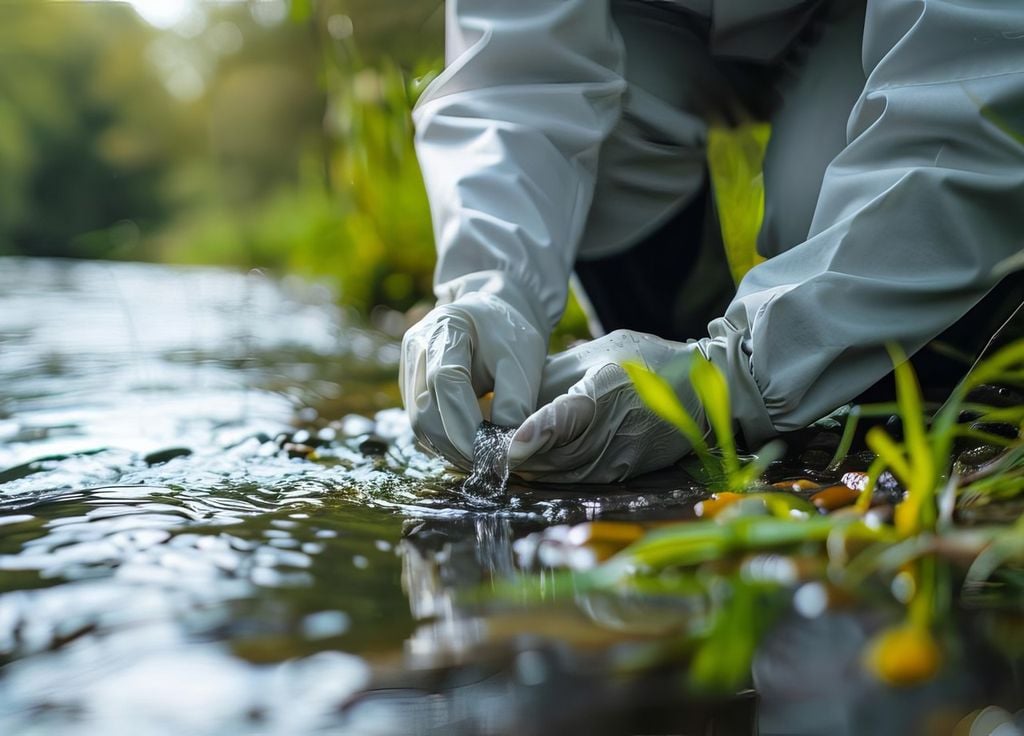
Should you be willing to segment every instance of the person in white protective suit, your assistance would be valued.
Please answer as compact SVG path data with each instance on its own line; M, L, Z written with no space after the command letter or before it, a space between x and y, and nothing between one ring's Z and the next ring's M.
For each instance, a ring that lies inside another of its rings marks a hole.
M482 418L477 398L493 390L492 422L518 427L509 450L510 467L521 475L555 481L610 482L668 466L689 452L687 440L645 408L620 365L636 360L659 372L697 350L726 373L737 427L749 447L819 419L876 384L892 370L885 343L897 342L911 355L957 325L960 351L972 352L987 329L965 319L996 314L988 300L1020 304L1020 280L1000 279L998 265L1024 247L1024 1L1010 0L447 0L446 69L426 90L414 111L417 149L432 210L438 255L434 286L439 305L405 335L401 371L403 400L418 438L458 466L471 465L475 430ZM765 215L757 249L766 258L733 287L717 237L705 157L708 126L755 118L771 121L772 133L764 165ZM548 337L562 314L573 272L607 334L563 353L547 356ZM691 412L703 421L703 412L684 376L677 373L672 386Z

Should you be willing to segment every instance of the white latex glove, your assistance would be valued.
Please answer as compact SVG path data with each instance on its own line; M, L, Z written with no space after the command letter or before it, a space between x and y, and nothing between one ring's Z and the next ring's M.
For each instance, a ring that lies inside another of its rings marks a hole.
M472 467L474 436L483 416L477 398L493 390L491 421L499 425L518 426L534 410L547 349L547 336L534 320L494 293L476 291L462 294L455 301L436 307L406 333L403 342L400 371L400 391L415 434L425 444L458 466L468 469Z
M690 443L677 429L657 417L641 400L622 365L628 362L639 363L656 372L662 372L669 364L696 349L696 345L664 340L651 335L625 330L620 330L553 356L546 363L539 400L546 403L525 421L513 437L509 452L509 467L522 477L561 482L614 482L671 465L691 449ZM704 413L689 384L685 382L676 388L683 404L700 426L705 427Z

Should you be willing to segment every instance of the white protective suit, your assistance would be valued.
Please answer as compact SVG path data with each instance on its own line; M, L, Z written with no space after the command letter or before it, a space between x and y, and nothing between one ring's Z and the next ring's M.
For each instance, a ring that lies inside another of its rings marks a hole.
M607 0L447 0L447 68L427 89L414 111L418 152L432 209L438 255L435 283L439 307L408 333L403 347L402 394L418 436L457 464L468 465L479 412L475 397L494 389L494 422L520 425L509 458L522 472L556 480L611 481L667 465L687 452L686 442L644 410L617 363L636 358L657 369L697 349L728 375L736 421L750 445L812 422L857 395L892 369L883 344L894 340L912 354L970 310L998 282L993 269L1024 245L1024 3L1020 0L866 0L836 3L823 37L785 88L765 164L766 214L761 246L770 259L748 272L725 314L687 344L621 331L545 361L547 340L566 303L568 285L575 261L624 251L690 201L705 184L704 146L709 118L721 116L731 96L715 65L723 57L765 63L781 57L822 3L811 0L636 0L610 5ZM658 18L658 5L672 5L706 33L681 30ZM701 416L692 388L675 385L684 403Z

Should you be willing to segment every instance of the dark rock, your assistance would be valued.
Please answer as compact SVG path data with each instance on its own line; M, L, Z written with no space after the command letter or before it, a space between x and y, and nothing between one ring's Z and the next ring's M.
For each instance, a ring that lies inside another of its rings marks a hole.
M290 442L289 443L285 443L282 449L287 452L288 456L291 458L307 458L314 453L315 448L309 445Z
M1019 429L1014 425L1009 423L975 422L970 425L970 429L977 431L995 435L1009 439L1017 439L1019 435Z
M904 435L903 420L899 415L891 415L886 421L884 425L885 430L895 441L902 441Z
M174 447L153 452L148 454L143 457L144 462L150 466L165 463L175 458L192 455L192 449L181 447Z
M359 451L365 455L370 456L379 456L384 455L387 451L389 446L386 440L376 435L371 435L361 442L358 447Z

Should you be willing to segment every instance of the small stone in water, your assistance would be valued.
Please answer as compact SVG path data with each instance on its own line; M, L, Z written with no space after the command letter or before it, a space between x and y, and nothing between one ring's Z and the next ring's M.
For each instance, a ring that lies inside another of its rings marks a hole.
M816 489L820 487L818 483L806 478L798 478L800 479L789 480L773 483L771 486L784 490L798 493L807 490Z
M743 494L739 494L730 492L721 492L713 494L709 497L695 504L694 509L696 516L704 518L712 518L725 508L743 498Z
M386 454L388 448L388 444L386 440L374 435L372 435L360 443L358 448L361 453L368 456L378 456Z
M373 420L357 414L349 414L342 418L340 422L340 430L342 435L346 437L355 437L366 434L370 434L374 432L376 426Z
M285 443L282 449L287 452L288 456L291 458L307 458L315 452L314 448L308 445L289 442L290 443Z
M838 484L826 488L814 494L810 499L812 503L820 509L827 511L831 511L855 503L859 496L859 492L843 484Z
M192 449L181 447L175 447L148 453L143 459L146 464L151 466L164 463L178 457L187 456L192 454Z
M509 477L508 452L516 428L501 426L485 421L479 425L474 440L474 453L472 474L463 482L462 490L477 496L491 496L503 494L506 489Z

